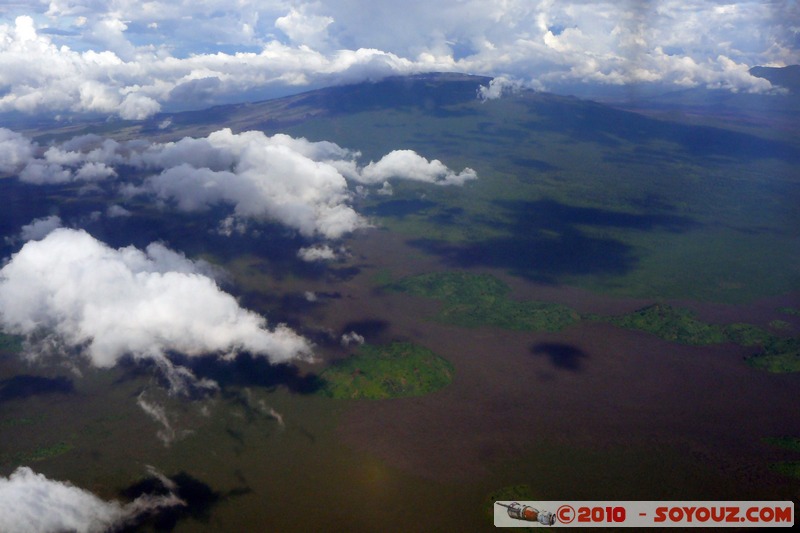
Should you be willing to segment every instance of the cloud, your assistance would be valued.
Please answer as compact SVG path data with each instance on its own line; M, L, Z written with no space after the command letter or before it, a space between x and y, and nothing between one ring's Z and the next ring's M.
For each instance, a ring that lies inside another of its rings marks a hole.
M203 272L208 269L157 243L150 244L144 251L133 247L112 249L82 230L55 229L41 241L29 241L0 270L0 325L6 332L27 336L32 343L45 333L62 345L61 356L79 351L96 367L112 367L124 356L154 361L163 366L169 378L171 369L187 379L187 370L172 366L167 358L169 351L191 356L215 354L228 358L244 351L278 362L312 358L311 343L283 324L268 329L264 317L240 307L234 298L220 289L212 278Z
M96 113L134 120L144 119L160 111L164 105L199 108L229 100L241 100L241 95L297 92L297 87L329 85L391 75L417 72L421 69L412 61L375 49L337 50L324 53L304 45L288 45L275 40L260 43L257 51L193 53L187 57L172 57L169 45L157 49L152 46L132 47L122 45L127 32L120 26L116 26L116 42L83 33L83 45L93 48L83 51L55 44L58 35L38 31L32 17L25 15L16 18L13 24L0 24L0 111ZM311 27L306 27L290 16L283 28L297 38L314 34Z
M361 335L354 331L350 332L342 335L340 342L343 347L347 347L352 344L363 345L365 342L365 338Z
M30 223L22 226L18 235L4 238L5 243L9 245L13 245L20 241L24 242L34 240L40 240L55 229L62 226L62 221L60 217L56 215L52 215L47 217L35 219Z
M497 99L506 95L515 93L522 89L523 83L518 80L513 80L503 76L499 76L491 80L487 86L480 86L478 90L478 98L482 101Z
M106 211L106 215L111 218L115 218L128 217L132 214L129 210L117 204L112 204L114 205L109 206Z
M234 214L222 220L217 232L224 235L246 232L245 219L277 221L307 237L320 236L333 240L369 224L350 204L353 196L347 180L367 184L384 184L379 194L391 193L387 179L405 179L444 185L459 185L478 176L469 167L457 174L438 160L430 161L411 150L394 151L362 168L358 164L359 152L349 150L329 141L314 142L281 134L269 136L259 131L248 131L236 134L226 128L214 132L203 138L186 138L173 142L151 144L143 141L119 142L94 135L80 136L45 150L13 132L6 131L14 146L32 146L25 154L27 159L15 158L14 168L20 168L19 179L36 184L110 180L122 181L121 192L128 195L150 194L185 211L202 211L219 204L232 205ZM119 164L150 175L134 184L120 180L115 169Z
M143 391L137 398L137 404L149 417L162 426L157 433L157 436L165 446L169 446L177 437L177 433L170 422L164 407L156 403L145 400Z
M276 220L308 236L318 234L328 238L336 238L367 224L348 204L351 198L346 179L325 157L341 157L348 153L332 143L325 142L315 143L282 135L269 136L255 131L234 134L228 129L222 129L202 139L185 138L175 143L155 145L132 159L132 163L147 167L168 167L147 179L142 187L130 191L152 193L161 198L175 201L179 209L190 211L202 210L219 203L232 204L237 217Z
M288 36L291 41L299 44L316 47L323 46L328 37L327 29L335 20L329 16L321 16L307 13L305 7L301 6L300 10L292 8L286 16L280 17L275 20L275 27L279 29Z
M0 128L0 172L9 173L15 172L30 160L33 154L34 147L30 140L23 135L5 128Z
M21 228L19 238L23 241L39 240L61 226L62 222L59 216L53 215L43 218L35 219L29 224L25 225Z
M430 161L411 150L394 150L376 162L371 162L358 173L354 174L355 179L364 183L381 183L390 178L396 178L433 183L439 185L463 185L466 181L476 179L477 175L474 170L467 168L457 174L444 165L441 161L437 160Z
M0 531L20 533L56 533L71 531L91 533L108 531L132 522L136 517L167 507L186 504L172 493L162 496L144 495L127 504L102 500L93 494L68 483L51 480L25 466L20 466L8 478L0 477Z
M300 259L307 262L330 261L337 259L338 255L336 251L327 245L314 245L316 246L305 247L300 249L297 254Z
M8 8L0 33L0 111L97 113L131 119L147 118L162 109L207 106L214 103L247 100L322 86L418 72L457 71L518 79L533 87L557 88L567 83L662 83L681 86L707 86L742 91L770 91L770 86L754 77L726 67L726 59L743 66L800 64L797 26L800 10L796 2L725 2L709 0L634 2L522 0L495 2L468 0L373 2L346 0L303 2L240 0L234 6L223 0L196 2L151 0L145 6L131 0L109 2L53 0Z

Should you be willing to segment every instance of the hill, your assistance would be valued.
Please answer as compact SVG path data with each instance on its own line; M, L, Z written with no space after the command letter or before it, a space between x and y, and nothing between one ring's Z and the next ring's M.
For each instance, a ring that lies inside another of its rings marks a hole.
M427 74L328 88L270 101L217 107L201 112L163 114L144 122L96 122L39 132L39 142L91 132L121 138L146 138L160 141L202 136L226 126L236 131L259 130L333 142L361 153L363 165L396 149L408 149L457 169L473 167L481 178L460 189L401 182L394 184L394 197L375 195L354 199L356 208L380 225L403 236L425 254L440 258L447 266L497 268L536 282L567 284L628 296L744 301L761 296L786 292L800 285L797 219L795 207L800 201L800 181L794 169L800 161L800 137L775 128L769 113L760 118L761 124L745 124L760 108L756 96L705 91L713 106L745 97L736 119L726 120L716 112L668 120L587 100L527 90L482 103L477 97L478 88L490 82L488 78L456 74ZM711 109L701 103L688 109Z
M784 67L766 67L760 66L751 68L749 72L752 75L769 80L773 85L777 85L786 89L795 94L800 94L800 65L791 65Z

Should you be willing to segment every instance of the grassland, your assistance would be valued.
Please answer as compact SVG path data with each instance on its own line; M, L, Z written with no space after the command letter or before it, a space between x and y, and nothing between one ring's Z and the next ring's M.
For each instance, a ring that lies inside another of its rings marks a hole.
M452 381L454 370L452 364L425 348L408 342L397 342L387 345L364 345L359 348L358 352L326 369L320 376L324 383L319 393L335 399L369 399L373 400L425 395L440 389Z
M389 199L374 195L362 200L358 207L382 226L420 242L426 250L443 255L455 268L465 265L499 267L526 279L554 281L617 295L661 299L687 298L742 303L761 296L785 293L800 285L797 218L792 212L800 197L800 182L787 163L796 159L798 147L756 136L720 129L672 124L570 98L528 93L485 103L466 100L429 109L422 106L351 106L334 120L314 117L289 128L290 133L316 140L326 139L363 152L365 161L376 160L392 149L413 149L428 158L438 158L452 168L474 167L480 178L460 188L394 182L395 196ZM400 210L398 200L410 201Z
M800 136L788 134L777 136L767 127L746 132L663 121L578 99L530 92L483 103L475 99L475 91L486 79L450 78L386 82L334 89L257 104L215 108L211 111L173 116L174 136L201 135L226 126L238 131L252 128L333 142L362 153L361 165L397 149L412 149L429 159L436 158L455 170L472 167L480 177L460 188L393 180L394 197L372 194L354 200L354 207L380 225L405 236L427 253L440 255L453 269L468 266L499 268L522 278L583 287L602 293L659 300L689 299L739 303L795 290L800 284L799 223L795 206L800 202L800 180L794 170L800 157ZM210 247L194 241L208 241L208 228L187 228L193 217L183 217L179 226L148 235L148 240L167 239L191 255L228 246L219 238ZM152 122L141 124L141 135L166 135Z

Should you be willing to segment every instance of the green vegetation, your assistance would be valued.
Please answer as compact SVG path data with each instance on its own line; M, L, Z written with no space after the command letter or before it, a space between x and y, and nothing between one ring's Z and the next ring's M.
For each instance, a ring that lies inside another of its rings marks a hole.
M13 418L5 419L0 421L0 428L12 428L16 427L32 425L41 422L44 418L43 414L35 417L27 417Z
M606 319L613 324L621 327L646 331L666 340L683 344L702 345L721 343L726 341L725 329L719 325L707 324L697 320L691 311L662 304L655 304L627 314Z
M747 359L752 366L776 373L800 372L800 338L787 338L775 336L761 328L750 324L736 323L723 326L705 323L697 320L691 311L672 307L664 304L656 304L628 314L608 319L611 323L627 328L643 330L669 341L693 345L703 345L730 342L745 346L760 346L762 350Z
M767 437L763 439L766 442L771 445L786 449L791 451L800 452L800 438L794 437L782 436L784 437Z
M18 352L22 350L22 337L14 335L10 335L6 334L0 332L0 351L13 352Z
M621 327L646 331L671 342L693 345L706 345L730 342L744 346L768 346L777 341L781 340L763 329L753 325L744 323L736 323L724 325L710 324L697 320L693 312L687 309L677 308L664 304L655 304L624 315L606 318L593 317L598 320L606 320Z
M763 439L767 443L781 448L795 452L800 452L800 438L785 436L780 437L767 437ZM770 468L784 475L797 478L800 478L800 461L785 461L771 464Z
M792 338L786 338L772 337L766 344L763 351L748 358L748 363L755 367L776 373L800 372L800 338L796 337Z
M451 382L454 370L452 364L425 348L411 343L398 342L388 345L362 345L356 354L329 367L321 375L324 384L320 391L324 395L337 399L384 399L408 396L418 396L430 393L442 388Z
M30 451L17 453L12 456L7 455L0 458L0 464L6 464L25 465L57 457L62 455L72 450L74 446L73 445L62 441L50 446L43 446Z
M469 328L484 326L494 326L513 330L558 331L578 321L580 317L574 310L559 304L532 301L522 302L511 300L508 296L510 288L492 275L457 272L444 272L419 275L406 278L386 287L391 290L437 299L443 302L443 307L436 318L443 322Z
M692 311L660 303L654 304L624 315L614 316L586 315L582 317L573 309L559 304L534 301L519 302L509 298L510 287L492 275L461 272L439 272L408 277L384 286L389 290L440 300L444 304L435 319L442 322L468 328L491 326L514 330L537 331L558 331L583 319L609 322L620 327L648 332L670 342L692 345L707 345L729 342L745 346L758 346L763 350L749 358L750 365L773 372L800 372L800 338L779 337L753 324L737 323L723 325L706 323L698 320Z
M770 468L779 473L787 476L796 478L800 478L800 461L787 461L785 462L780 462L770 465Z
M380 226L413 239L435 244L434 252L451 259L468 255L475 266L497 267L526 279L546 280L622 296L658 299L687 298L741 303L769 294L783 294L799 286L797 226L786 214L797 203L798 183L779 153L770 158L772 143L724 130L696 129L610 109L588 102L540 93L527 93L483 103L471 97L427 108L420 106L375 106L351 102L335 119L317 112L287 128L285 132L315 140L330 140L362 152L364 161L377 160L393 147L409 148L458 170L468 165L480 176L463 187L441 188L395 181L391 200L374 194L363 200L363 208ZM441 91L455 90L456 85L443 84ZM407 210L391 209L406 200ZM704 142L691 141L702 131Z
M789 330L793 329L791 324L785 321L781 320L774 320L769 323L769 325L772 329L779 330Z
M728 324L724 328L724 332L727 340L734 343L744 346L765 346L776 338L768 332L754 325L742 323Z
M778 311L782 312L782 313L796 316L800 316L800 309L795 308L791 307L782 307L784 308L779 308Z

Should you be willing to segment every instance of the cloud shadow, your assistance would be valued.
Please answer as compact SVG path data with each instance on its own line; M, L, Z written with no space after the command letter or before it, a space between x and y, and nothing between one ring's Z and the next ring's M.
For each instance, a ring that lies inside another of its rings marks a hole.
M142 517L134 523L119 531L130 533L145 529L159 531L173 531L180 521L190 518L202 523L208 523L213 507L226 500L253 491L248 487L234 489L225 493L216 492L207 484L197 479L185 472L181 472L169 478L175 485L174 494L187 504L183 506L177 506L159 509L155 514ZM160 480L154 477L149 477L132 485L120 492L124 498L132 500L144 495L153 495L162 496L167 495L169 491Z
M29 375L18 375L11 378L0 381L0 402L26 398L32 396L47 394L73 394L75 391L73 382L69 379L64 377L49 378Z
M428 239L420 239L409 243L427 252L441 256L450 267L489 267L506 269L516 275L539 282L555 283L560 275L578 275L593 274L622 275L633 269L638 261L631 246L617 239L587 234L580 226L592 226L598 228L618 228L645 231L663 229L673 232L684 232L698 225L692 219L675 215L655 214L634 214L602 209L570 206L548 199L534 201L497 201L506 222L494 223L495 227L505 230L506 235L481 241L458 244Z
M322 385L322 380L315 374L309 374L301 375L299 370L296 366L284 363L278 364L273 364L261 357L254 357L249 354L242 354L232 361L225 361L213 356L186 358L180 363L190 368L200 378L206 378L214 380L223 388L232 386L237 387L255 386L271 389L284 385L290 392L301 394L314 394Z
M557 368L576 372L580 370L582 360L588 357L587 353L576 347L568 344L545 342L533 345L530 350L533 355L548 357L552 365Z

